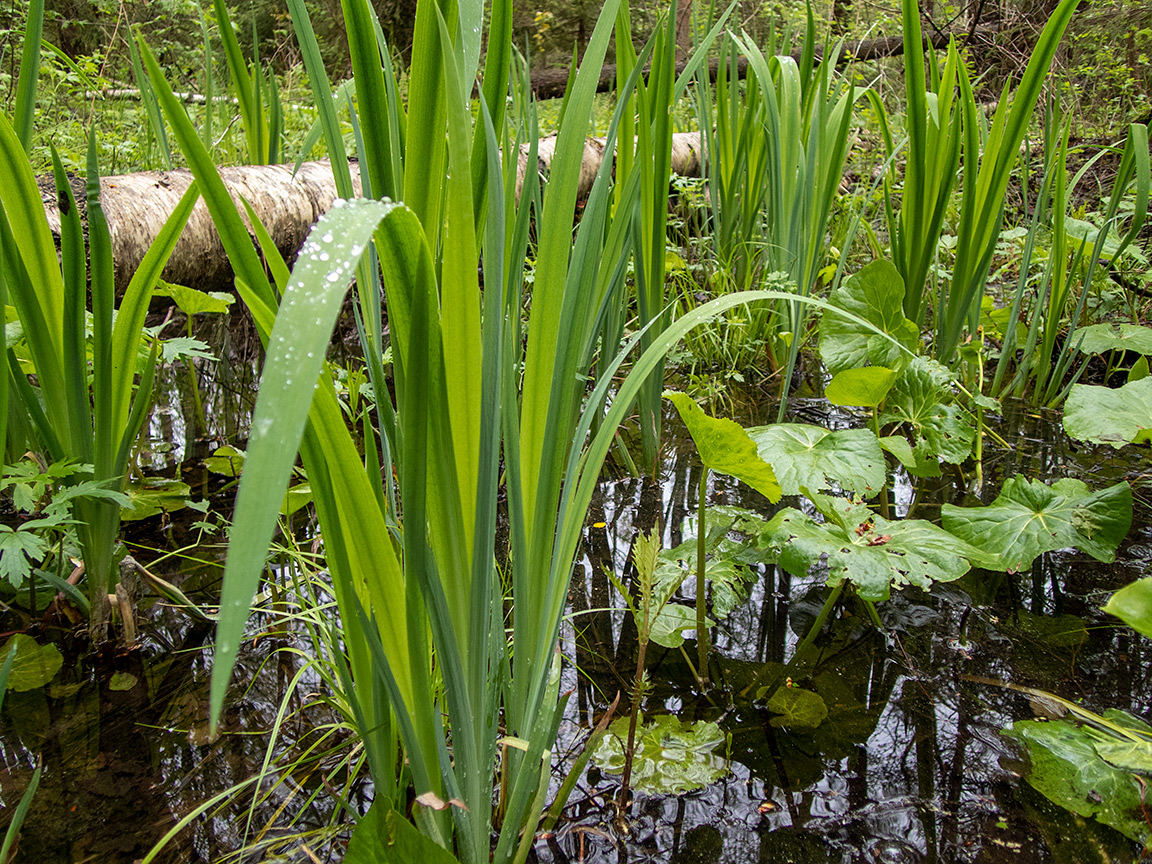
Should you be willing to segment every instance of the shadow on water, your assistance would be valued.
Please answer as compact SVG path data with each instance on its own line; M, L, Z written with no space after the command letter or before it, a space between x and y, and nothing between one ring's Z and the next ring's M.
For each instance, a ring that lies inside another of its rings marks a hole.
M1072 552L1044 555L1029 574L974 572L928 593L906 588L878 607L884 630L876 631L862 607L846 600L792 677L822 697L830 713L818 727L805 733L779 727L754 685L789 660L827 596L820 573L803 579L763 564L744 601L715 626L711 656L715 691L702 699L686 659L696 655L691 638L682 651L650 647L647 666L652 685L643 713L717 722L726 738L727 776L699 792L661 796L636 793L626 834L614 826L617 778L591 766L585 771L555 832L540 838L533 853L539 861L797 864L1004 862L1137 862L1141 851L1121 835L1052 805L1020 779L1021 753L999 730L1034 713L1026 696L971 679L996 679L1048 690L1098 711L1111 707L1152 715L1152 650L1144 641L1098 611L1107 593L1145 575L1152 553L1147 504L1139 502L1135 525L1116 564L1106 566ZM270 634L271 616L256 616L248 648L242 655L222 737L210 742L206 727L211 630L158 603L147 612L142 647L86 666L71 659L49 687L7 695L0 718L0 832L41 757L46 768L15 859L19 862L136 861L181 818L206 801L258 773L282 702L291 710L275 744L279 754L300 752L333 717L314 697L324 687L313 675L291 684L304 659L277 647L307 647L296 630ZM687 441L672 441L661 480L605 479L588 514L583 558L575 568L564 645L571 698L557 761L558 778L618 691L625 711L637 650L637 631L606 571L630 578L629 552L636 533L659 523L666 549L693 536L701 469ZM203 471L203 460L217 445L242 441L251 413L251 380L257 359L250 344L225 346L220 364L196 363L197 384L179 363L166 369L138 470L180 477L215 510L229 514L233 487ZM896 513L936 519L941 504L990 502L1007 477L1082 477L1095 487L1136 476L1146 467L1144 451L1074 447L1053 418L1014 411L996 428L1010 446L987 451L984 491L978 496L955 474L913 485L902 473L891 478ZM340 759L333 757L262 798L249 825L247 792L196 821L159 859L168 862L216 862L254 838L281 839L276 856L264 849L234 860L310 861L300 842L265 824L292 813L296 832L324 827L342 805L329 793L340 786ZM194 527L205 515L184 509L137 523L126 532L145 564L177 549L159 573L188 592L214 592L223 556L219 538ZM723 477L712 476L707 501L771 511L765 500ZM842 426L852 420L815 402L798 405L806 421ZM331 833L308 847L317 860L340 861L344 845ZM672 602L693 604L691 579ZM372 792L363 782L354 788L352 807ZM68 633L42 633L66 647ZM284 777L273 772L264 790ZM197 427L197 399L205 425Z
M1145 575L1152 546L1147 503L1139 503L1133 529L1116 563L1106 566L1076 551L1042 556L1030 573L1009 574L974 571L929 593L908 587L877 607L885 630L877 633L862 608L845 602L816 642L816 650L791 676L822 697L830 713L814 731L794 731L775 726L765 693L745 692L766 667L783 669L827 597L821 575L800 580L774 566L764 566L746 601L714 629L713 676L718 688L710 700L700 699L687 658L696 656L691 639L683 652L649 646L647 668L654 687L640 706L647 717L673 712L683 720L715 720L726 735L731 774L703 791L667 797L636 794L627 833L615 827L617 778L589 769L572 798L571 819L539 848L542 860L561 862L876 862L1136 862L1141 850L1122 835L1051 804L1021 779L1022 753L999 732L1014 721L1035 717L1028 697L971 678L995 679L1047 690L1096 710L1118 706L1146 718L1152 711L1152 653L1147 642L1099 611L1108 593ZM635 627L606 570L634 579L627 559L635 533L660 523L666 549L695 534L694 509L702 472L689 446L675 448L660 481L605 481L589 515L584 559L574 573L569 647L584 677L574 677L573 727L587 730L618 690L626 709L637 648ZM891 478L896 512L937 520L941 503L990 504L1004 479L1019 474L1046 480L1079 476L1096 488L1141 474L1145 454L1075 446L1064 437L1056 417L1013 411L997 429L1010 446L987 452L985 490L977 496L958 474L914 485L903 475ZM708 501L773 512L767 501L735 484L712 478ZM694 604L691 578L672 601Z

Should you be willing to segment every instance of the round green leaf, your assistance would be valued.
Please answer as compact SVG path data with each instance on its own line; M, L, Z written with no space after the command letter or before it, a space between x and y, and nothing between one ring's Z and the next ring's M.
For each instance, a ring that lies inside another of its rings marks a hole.
M818 727L828 715L828 708L819 694L796 687L786 685L777 689L768 702L768 709L776 715L770 719L770 724L775 727L785 727L795 729L813 729Z
M1109 444L1115 448L1140 440L1145 432L1152 428L1152 376L1133 381L1118 389L1088 385L1074 384L1065 403L1063 426L1068 435L1076 439Z
M14 643L16 647L16 656L8 676L7 689L19 692L24 692L44 686L53 679L63 665L63 658L57 648L50 644L41 646L31 637L24 634L15 634L0 649L0 658L5 658Z
M966 508L945 504L941 510L944 528L985 552L990 567L1016 571L1029 569L1035 558L1044 552L1077 547L1107 564L1114 560L1116 550L1130 527L1132 516L1132 493L1126 481L1095 493L1082 481L1066 477L1050 486L1018 475L1008 480L991 506Z
M846 369L836 373L825 389L825 397L834 405L854 407L876 407L882 403L896 380L896 371L882 366L869 366L869 367Z
M785 495L799 495L801 487L816 491L829 489L833 483L846 490L870 497L882 489L885 481L886 467L880 444L873 433L868 429L829 430L808 424L786 423L748 429L748 435L756 443L760 457L773 466L778 481Z

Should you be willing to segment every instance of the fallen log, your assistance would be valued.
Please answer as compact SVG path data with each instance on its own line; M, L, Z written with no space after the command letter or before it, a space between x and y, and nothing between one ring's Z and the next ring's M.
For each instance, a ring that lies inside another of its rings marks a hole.
M854 60L863 61L902 55L904 50L903 36L891 36L845 43L837 61L838 66ZM561 98L564 94L568 78L568 69L544 69L531 72L531 87L537 99ZM606 92L616 89L616 65L604 64L598 81L597 92ZM924 38L925 46L940 49L947 47L949 40L954 34L938 32ZM708 64L710 81L716 82L720 60L713 57ZM748 62L746 57L740 56L738 60L738 75L742 78L746 76ZM686 66L686 60L678 60L676 64L676 75L681 74ZM798 64L801 59L801 50L795 50L790 55ZM822 49L816 48L816 63L821 61L823 53ZM959 38L966 34L955 34Z
M328 161L305 162L294 174L291 165L220 167L222 179L248 222L240 199L247 200L284 257L292 262L310 228L338 197ZM124 290L147 250L191 182L192 173L184 168L170 171L153 171L101 178L101 200L110 228L118 294ZM229 286L233 274L221 241L203 200L198 202L163 274L164 280L205 290L215 290ZM700 176L703 151L699 132L673 135L672 171L683 176ZM605 141L601 138L586 141L578 190L581 197L587 196L604 157ZM59 245L60 220L57 198L51 178L41 178L41 193L49 224ZM546 178L555 148L555 135L539 140L537 169ZM517 185L518 195L528 168L527 148L521 151ZM84 194L82 180L72 180L83 218ZM358 163L349 162L356 191L361 192Z

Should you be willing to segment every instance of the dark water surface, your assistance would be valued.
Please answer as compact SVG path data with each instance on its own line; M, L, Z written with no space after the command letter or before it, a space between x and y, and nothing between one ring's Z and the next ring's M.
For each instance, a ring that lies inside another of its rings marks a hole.
M565 819L535 846L539 861L812 864L827 862L1138 862L1142 850L1118 833L1052 805L1021 779L1022 753L999 730L1035 714L1027 696L976 679L992 679L1048 690L1097 712L1114 707L1152 718L1152 644L1098 611L1110 592L1147 574L1152 546L1142 475L1148 464L1147 448L1080 448L1065 439L1055 418L1013 411L996 428L1010 446L986 451L984 502L991 502L1004 479L1021 473L1039 479L1080 476L1096 488L1129 478L1138 499L1135 523L1115 565L1103 565L1076 551L1042 556L1029 574L974 572L928 593L908 588L877 607L884 629L878 633L861 605L844 600L818 642L815 661L804 669L805 685L822 695L831 712L819 728L802 734L775 727L762 703L741 694L769 664L787 662L825 599L822 577L798 579L767 565L744 603L713 630L714 694L701 699L683 653L651 646L647 665L653 689L642 706L646 714L716 721L726 736L730 773L701 792L660 797L637 792L625 833L614 822L618 778L589 768L573 793ZM314 674L294 681L308 646L298 625L278 630L269 614L255 619L220 738L209 741L206 725L211 630L158 603L147 613L140 650L75 663L65 629L37 632L60 643L67 665L48 688L7 695L0 717L0 832L40 758L46 768L15 859L19 862L134 862L193 809L259 772L282 702L291 709L280 728L276 754L299 755L336 716L314 697L324 689ZM564 637L566 688L573 691L557 755L558 778L618 690L627 694L636 661L636 631L604 569L623 574L634 534L660 521L667 546L691 537L701 469L684 442L673 444L660 480L605 480L587 519L585 556L576 569ZM325 756L289 774L272 772L253 810L251 789L230 795L197 819L156 860L168 862L221 862L252 840L266 844L233 860L340 861L344 834L324 829L344 805L362 809L371 793L365 782L349 783L343 760L353 743L336 731ZM195 429L187 376L171 369L140 468L179 474L213 508L227 513L232 492L224 478L202 472L202 460L214 446L243 436L250 410L250 385L235 355L226 377L201 382L207 429ZM193 526L202 514L181 512L128 527L135 556L189 593L215 590L223 557L219 536ZM915 516L936 520L943 502L977 504L961 477L946 475L914 488L903 475L893 478L892 506L902 516L915 498ZM709 502L767 509L765 501L723 478L710 480ZM818 403L801 403L799 420L841 424ZM674 601L692 602L691 580ZM9 613L2 629L19 629L21 620Z

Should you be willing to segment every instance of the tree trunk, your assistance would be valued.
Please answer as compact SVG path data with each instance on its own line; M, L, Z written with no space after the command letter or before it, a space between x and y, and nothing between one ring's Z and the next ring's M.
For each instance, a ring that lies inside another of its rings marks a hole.
M304 162L294 176L290 165L220 167L222 179L244 215L241 197L249 203L285 258L291 262L310 229L336 198L336 188L328 161ZM101 199L111 233L117 292L122 293L162 226L193 179L188 169L157 171L102 178ZM233 273L203 200L198 202L163 274L164 280L205 290L215 290L229 286ZM673 138L672 171L683 176L700 176L703 149L699 133L677 133ZM586 141L579 185L580 198L589 194L603 158L603 138ZM53 184L50 177L41 179L42 198L51 230L59 243L60 218ZM538 170L546 177L555 151L555 135L538 142ZM526 147L521 151L517 191L518 196L527 168L528 156ZM79 207L84 208L83 181L73 177ZM351 162L352 178L358 194L360 190L358 163Z

